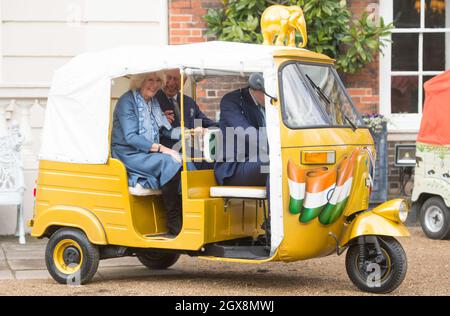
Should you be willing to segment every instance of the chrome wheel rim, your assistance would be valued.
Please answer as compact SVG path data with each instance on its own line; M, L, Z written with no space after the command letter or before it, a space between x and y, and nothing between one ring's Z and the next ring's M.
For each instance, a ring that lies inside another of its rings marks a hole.
M444 225L444 214L442 210L439 207L435 206L430 206L430 207L426 209L425 215L424 218L426 227L432 232L435 233L439 232L443 227Z

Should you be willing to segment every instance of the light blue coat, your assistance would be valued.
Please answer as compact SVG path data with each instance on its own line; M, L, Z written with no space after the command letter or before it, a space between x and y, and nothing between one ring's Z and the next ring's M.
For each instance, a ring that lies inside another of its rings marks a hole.
M139 118L137 105L132 91L130 90L119 99L114 112L111 145L111 151L112 157L119 159L124 163L128 173L128 181L130 186L134 186L139 183L146 188L158 189L174 177L181 167L181 164L168 155L160 153L151 153L150 149L153 143L146 137L139 132Z

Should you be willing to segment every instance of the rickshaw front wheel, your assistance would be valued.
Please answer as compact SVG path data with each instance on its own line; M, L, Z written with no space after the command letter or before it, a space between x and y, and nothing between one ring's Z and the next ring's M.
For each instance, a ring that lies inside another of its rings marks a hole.
M179 260L180 254L174 253L168 253L158 252L150 250L140 250L136 255L138 259L143 265L152 270L159 270L166 269L173 265Z
M92 244L84 233L80 230L72 228L61 228L54 233L50 238L46 247L45 258L47 269L54 280L61 284L76 285L86 284L90 281L97 271L99 263L99 252L98 247Z
M405 252L400 243L395 238L386 236L376 236L382 256L379 256L375 243L364 243L363 245L356 243L350 246L346 255L346 269L349 277L353 284L363 291L380 294L392 292L402 283L406 275L407 267L407 261Z

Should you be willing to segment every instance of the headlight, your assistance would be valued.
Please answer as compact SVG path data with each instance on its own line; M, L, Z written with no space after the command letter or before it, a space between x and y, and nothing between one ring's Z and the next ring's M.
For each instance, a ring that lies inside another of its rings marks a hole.
M407 200L401 199L397 199L388 201L378 206L372 210L372 212L394 222L400 223L404 223L407 218L410 206Z
M409 210L409 206L407 202L404 199L400 204L399 206L398 217L401 223L402 221L402 223L406 222Z

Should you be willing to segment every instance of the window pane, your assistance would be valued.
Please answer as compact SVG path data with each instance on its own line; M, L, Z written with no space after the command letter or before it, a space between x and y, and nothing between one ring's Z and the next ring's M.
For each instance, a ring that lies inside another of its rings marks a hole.
M299 64L300 70L311 80L310 82L314 89L316 94L332 125L339 126L349 125L348 119L358 125L362 125L364 122L360 122L357 113L336 77L337 74L333 71L331 67L320 65L311 65Z
M419 14L420 6L420 1L417 6L416 1L412 0L393 0L394 12L393 10L394 18L394 24L396 28L420 28L420 12Z
M442 28L449 27L449 22L446 23L446 0L426 0L425 23L426 28Z
M392 76L391 93L391 113L418 113L418 76Z
M392 71L418 71L418 46L419 34L415 33L408 33L404 34L392 34Z
M283 119L286 125L291 128L300 128L310 126L350 126L349 119L358 126L363 126L364 122L360 118L347 95L334 68L327 66L316 64L310 64L292 63L285 66L282 71L282 95Z
M324 126L329 125L324 114L315 102L314 99L309 92L307 86L302 80L300 71L296 64L289 64L284 68L282 73L283 95L283 101L284 105L283 110L283 117L287 126L295 128L307 126L321 125Z
M427 33L422 36L424 36L424 40L423 63L424 71L441 71L445 70L445 63L446 59L445 52L445 33Z

